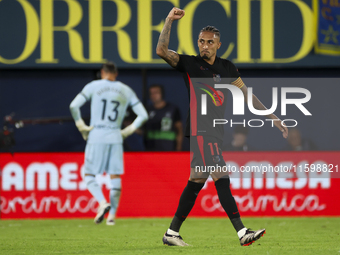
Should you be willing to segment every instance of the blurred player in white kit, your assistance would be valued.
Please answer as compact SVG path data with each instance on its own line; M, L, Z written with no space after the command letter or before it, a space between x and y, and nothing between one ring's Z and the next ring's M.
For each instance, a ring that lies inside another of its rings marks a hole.
M120 176L124 173L123 164L123 139L130 135L148 119L148 115L142 103L141 103L132 89L120 81L116 81L117 73L117 68L113 62L106 62L101 69L101 80L92 81L86 85L83 89L73 100L70 105L70 111L77 127L83 137L87 142L85 150L85 174L84 178L87 188L99 204L98 211L94 221L97 225L102 222L106 213L109 213L106 224L109 225L114 225L115 214L117 209L121 192L121 180ZM110 176L111 187L110 194L110 203L107 202L100 187L96 181L95 176L107 172ZM81 117L80 107L84 105L87 101L91 101L91 115L90 126L86 125ZM121 125L125 115L126 110L129 105L137 116L133 123L121 130Z

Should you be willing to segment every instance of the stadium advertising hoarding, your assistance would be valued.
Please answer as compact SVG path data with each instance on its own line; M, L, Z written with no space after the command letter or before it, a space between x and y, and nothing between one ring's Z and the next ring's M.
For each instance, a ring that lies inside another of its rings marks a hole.
M338 204L334 202L334 196L338 195L340 182L339 174L340 152L234 152L223 154L231 176L231 187L240 212L242 216L339 216L340 208ZM18 153L13 156L9 154L1 154L0 166L1 170L1 187L0 202L2 219L19 218L66 218L93 217L96 212L97 204L86 188L81 176L84 158L82 153ZM174 212L180 195L189 175L190 159L190 152L175 153L126 153L124 157L125 165L125 173L122 179L123 190L118 215L120 217L170 217ZM200 193L190 216L226 216L221 206L212 180L208 179L207 183ZM107 176L98 176L98 181L108 197L109 180Z
M147 67L168 68L167 64L156 55L155 48L166 17L173 6L180 7L186 11L185 17L173 25L169 47L181 54L197 55L197 36L201 28L207 25L214 25L221 30L223 43L219 51L219 55L232 61L240 67L323 67L338 66L338 59L334 57L315 55L313 49L316 38L317 30L314 25L317 18L313 11L312 0L278 0L262 0L258 1L244 0L231 1L227 0L204 1L172 0L165 1L145 0L58 0L1 0L0 5L0 22L7 25L0 27L1 42L0 47L0 68L96 68L107 59L115 61L119 67L126 68ZM330 40L325 37L318 37L319 41ZM325 5L331 5L333 1L326 1ZM321 10L321 13L329 13Z

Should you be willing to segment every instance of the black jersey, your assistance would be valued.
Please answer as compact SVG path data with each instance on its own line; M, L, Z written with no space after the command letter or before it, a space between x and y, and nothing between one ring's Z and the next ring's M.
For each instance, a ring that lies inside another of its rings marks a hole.
M227 92L229 90L223 89L214 89L214 84L220 83L222 79L229 84L237 80L240 75L233 63L228 60L216 57L214 64L212 66L199 56L178 55L181 56L176 67L177 70L183 73L184 78L187 89L190 96L190 108L187 120L185 134L186 136L207 135L214 136L220 139L223 137L223 125L218 125L212 129L213 123L213 119L223 119L225 111ZM208 95L206 97L207 109L208 111L206 115L201 114L202 101L201 103L202 94ZM207 79L202 79L202 82L195 78L209 78Z

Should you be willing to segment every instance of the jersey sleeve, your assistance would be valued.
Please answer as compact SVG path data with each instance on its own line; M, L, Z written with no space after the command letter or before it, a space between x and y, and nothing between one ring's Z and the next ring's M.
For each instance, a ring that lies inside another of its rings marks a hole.
M239 78L240 76L240 72L239 74L238 70L234 64L230 61L227 61L230 63L228 63L230 76L231 77L235 80Z
M179 61L176 67L175 66L176 70L177 70L181 72L186 72L187 70L186 66L190 65L191 61L189 60L191 60L193 56L186 55L180 54L179 55Z
M137 115L137 118L134 120L133 125L137 128L141 127L143 123L147 121L148 119L148 114L142 103L137 102L139 103L135 104L135 107L132 108L133 112Z
M69 107L71 112L71 114L74 120L76 121L82 118L81 117L80 107L84 105L86 101L86 99L84 97L79 94L78 94L71 103Z
M229 69L230 77L232 77L232 81L231 84L239 88L241 88L245 85L244 84L236 67L231 61L228 61L228 65Z
M92 97L93 90L93 86L90 85L93 83L88 83L79 94L83 96L86 100L87 101L89 101Z
M134 91L131 90L130 99L129 107L130 106L132 107L138 104L139 102L140 104L140 101Z

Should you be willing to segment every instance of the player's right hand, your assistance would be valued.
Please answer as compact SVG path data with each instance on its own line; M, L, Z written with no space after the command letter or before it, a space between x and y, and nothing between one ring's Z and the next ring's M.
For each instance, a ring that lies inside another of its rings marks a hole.
M180 19L185 15L185 11L176 7L175 7L169 12L168 17L171 20L178 20Z
M281 131L284 138L287 139L288 135L288 129L287 127L283 125L281 120L277 118L276 120L278 121L274 121L274 125Z
M84 140L87 140L89 133L93 128L93 126L87 126L83 120L84 119L80 119L75 122L75 123Z

